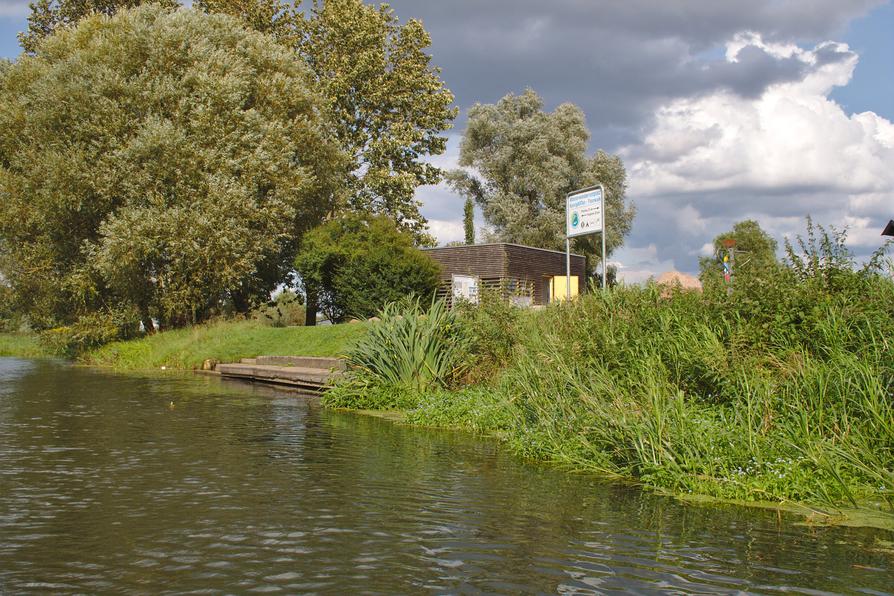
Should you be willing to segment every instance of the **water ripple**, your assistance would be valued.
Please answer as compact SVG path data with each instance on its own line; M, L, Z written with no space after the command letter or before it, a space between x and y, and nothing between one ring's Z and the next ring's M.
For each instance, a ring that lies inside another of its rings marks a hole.
M254 592L263 593L544 593L591 594L617 591L647 593L892 593L892 555L882 547L891 534L868 530L801 527L771 512L724 506L691 506L629 488L518 461L490 443L455 434L414 431L379 420L320 410L313 400L204 378L115 376L56 364L0 361L0 591L15 593L139 592L164 593Z

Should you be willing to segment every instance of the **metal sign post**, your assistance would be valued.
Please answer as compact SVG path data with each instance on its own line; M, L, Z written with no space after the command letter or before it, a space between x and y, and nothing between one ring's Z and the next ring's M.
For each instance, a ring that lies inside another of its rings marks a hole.
M601 233L602 249L602 289L606 289L607 279L605 225L605 190L603 184L574 191L566 195L566 298L570 300L570 238L595 233Z

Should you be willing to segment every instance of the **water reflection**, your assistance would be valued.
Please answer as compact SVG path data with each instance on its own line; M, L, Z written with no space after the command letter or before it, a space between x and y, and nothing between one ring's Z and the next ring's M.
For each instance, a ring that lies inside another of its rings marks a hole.
M501 452L495 444L452 433L422 432L375 419L321 410L314 400L211 378L187 376L119 376L47 362L0 361L0 591L89 591L187 592L204 590L294 592L471 593L662 591L727 593L731 591L891 592L894 563L877 542L894 537L876 530L802 527L772 512L732 507L689 506L630 488L523 462Z

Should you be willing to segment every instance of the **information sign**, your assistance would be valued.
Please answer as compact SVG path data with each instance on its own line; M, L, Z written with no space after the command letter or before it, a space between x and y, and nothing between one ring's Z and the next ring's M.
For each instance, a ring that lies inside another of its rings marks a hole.
M601 232L603 231L603 191L602 186L569 194L566 199L566 237L572 237Z

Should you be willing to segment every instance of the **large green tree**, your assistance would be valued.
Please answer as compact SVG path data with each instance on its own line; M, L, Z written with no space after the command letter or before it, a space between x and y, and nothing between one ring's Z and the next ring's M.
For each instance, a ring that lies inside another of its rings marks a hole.
M2 273L15 291L17 304L39 328L67 324L81 316L124 304L138 310L148 328L152 317L174 325L202 319L226 301L243 311L288 277L301 234L319 223L336 206L345 159L330 138L321 99L313 92L314 77L292 53L267 36L247 30L237 19L187 10L173 12L154 6L119 12L115 17L91 16L41 42L34 57L24 56L4 75L0 95L0 239Z
M436 291L439 278L439 267L431 257L414 247L412 235L385 216L347 215L329 221L306 235L296 263L308 300L309 324L314 324L317 306L332 322L340 322L349 317L367 318L376 314L386 304L410 295L429 297Z
M590 158L587 154L587 144L590 137L582 110L573 104L563 104L550 113L544 112L542 99L531 89L520 95L507 95L495 104L477 104L469 110L467 127L462 140L459 164L463 167L448 174L451 184L462 195L473 198L481 207L486 221L493 228L495 239L551 249L565 249L565 197L568 191L600 183L606 187L607 252L611 252L622 244L630 230L635 210L626 200L626 172L619 157L599 151ZM574 249L594 256L602 252L598 241L588 237L575 240Z
M428 156L442 154L447 144L442 132L449 127L456 114L452 94L446 87L427 50L432 40L420 21L411 19L401 25L393 10L386 5L373 6L358 0L316 0L305 12L280 0L200 0L199 7L212 12L222 12L240 17L253 27L274 34L284 44L294 48L311 69L333 117L334 133L351 160L347 174L350 191L348 206L357 212L387 215L414 234L418 242L427 240L425 232L427 225L415 196L416 187L439 183L443 172L427 160Z
M19 41L25 51L34 54L40 41L54 33L58 28L73 25L83 18L95 14L114 15L118 10L130 8L149 2L171 9L180 5L176 0L36 0L30 3L30 14L28 18L28 30L19 34Z

